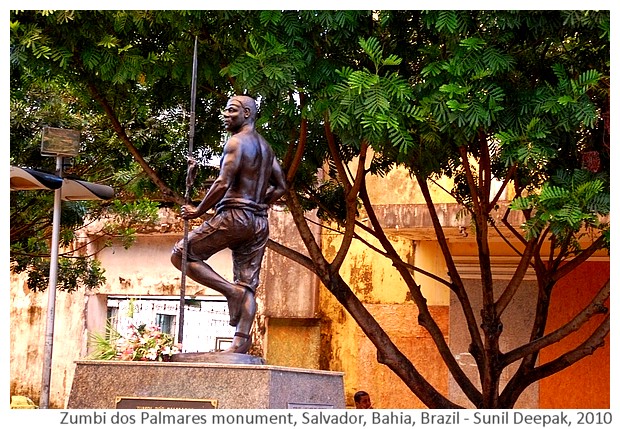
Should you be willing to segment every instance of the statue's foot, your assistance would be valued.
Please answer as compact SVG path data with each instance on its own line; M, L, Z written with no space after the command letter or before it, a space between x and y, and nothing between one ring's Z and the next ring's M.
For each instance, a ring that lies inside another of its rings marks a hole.
M241 332L237 332L233 335L236 337L240 337L245 339L245 341L237 345L234 345L227 349L220 353L237 353L244 354L248 352L252 345L251 336L247 334Z
M229 324L231 326L236 326L239 322L244 302L248 293L253 293L251 289L243 286L238 286L239 290L237 290L235 294L228 297L227 298L230 319Z

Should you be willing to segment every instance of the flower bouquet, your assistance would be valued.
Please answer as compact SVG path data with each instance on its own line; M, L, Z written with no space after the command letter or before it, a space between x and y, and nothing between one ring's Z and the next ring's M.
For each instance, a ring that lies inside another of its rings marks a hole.
M181 344L174 344L174 339L171 335L162 332L158 326L142 324L138 325L130 323L127 328L122 332L118 331L110 325L107 326L105 334L95 333L90 334L91 346L95 351L90 355L90 359L103 360L146 361L169 361L171 356L181 351Z

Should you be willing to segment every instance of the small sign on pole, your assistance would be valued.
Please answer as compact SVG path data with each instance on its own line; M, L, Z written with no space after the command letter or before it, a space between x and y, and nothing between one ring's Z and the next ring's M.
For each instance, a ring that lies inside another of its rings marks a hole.
M45 127L42 132L41 154L45 156L51 156L74 157L78 155L80 147L80 132L75 130Z

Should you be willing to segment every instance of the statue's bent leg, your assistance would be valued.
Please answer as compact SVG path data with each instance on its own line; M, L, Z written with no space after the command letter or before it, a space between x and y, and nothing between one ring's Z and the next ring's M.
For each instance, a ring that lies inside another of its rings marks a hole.
M220 293L226 297L229 306L230 324L236 326L239 320L239 315L245 296L246 288L239 284L230 282L217 273L210 265L205 262L211 256L235 243L235 240L241 240L238 236L244 232L235 223L237 217L229 211L224 211L203 224L189 233L187 241L187 256L186 273L189 278ZM179 241L174 247L171 258L172 263L181 271L184 248L183 241Z

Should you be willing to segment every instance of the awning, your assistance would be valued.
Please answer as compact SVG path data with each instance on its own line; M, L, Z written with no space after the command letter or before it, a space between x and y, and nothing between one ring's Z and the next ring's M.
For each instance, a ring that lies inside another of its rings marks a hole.
M60 188L63 184L63 180L59 177L55 175L27 168L11 166L10 169L10 191L21 190L36 190L38 189L53 190Z
M81 200L108 200L114 197L115 193L113 188L109 186L103 185L75 179L70 179L64 178L61 190L61 198L68 201Z
M108 200L114 197L114 189L109 186L93 183L76 179L65 178L61 178L55 175L28 168L10 166L10 191L25 190L52 190L61 189L61 199L66 201L87 200Z

